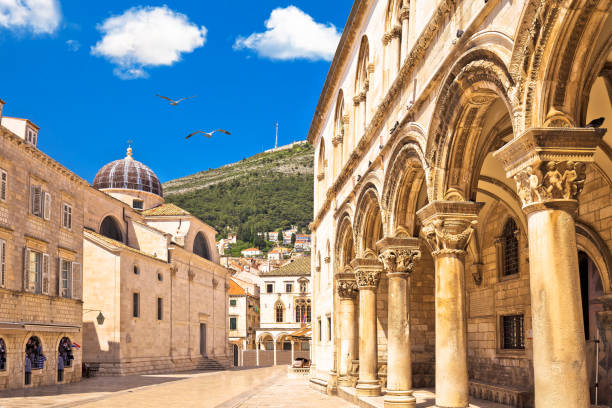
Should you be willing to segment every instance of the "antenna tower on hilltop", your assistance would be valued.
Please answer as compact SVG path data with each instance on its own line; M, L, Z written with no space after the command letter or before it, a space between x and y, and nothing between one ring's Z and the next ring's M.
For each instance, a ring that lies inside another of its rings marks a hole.
M275 146L275 150L278 146L278 127L279 125L277 120L276 125L276 131Z

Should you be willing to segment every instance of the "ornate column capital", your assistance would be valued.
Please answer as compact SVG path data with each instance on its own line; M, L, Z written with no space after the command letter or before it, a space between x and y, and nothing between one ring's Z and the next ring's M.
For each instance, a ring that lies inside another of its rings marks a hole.
M371 250L367 250L363 257L354 259L351 263L351 267L353 268L358 289L360 290L365 289L374 289L377 287L380 280L380 276L384 266L379 262L377 254Z
M527 130L495 152L494 156L503 162L507 177L515 180L518 194L526 213L548 208L562 209L575 214L578 197L583 187L586 176L586 163L593 162L595 151L607 129L589 128L532 128Z
M338 296L342 299L355 299L358 293L357 283L355 278L355 274L350 266L347 266L343 272L336 275L337 285L336 285Z
M335 146L336 146L342 143L343 139L343 135L342 133L338 133L335 137L332 138L332 145Z
M413 272L416 262L421 256L418 238L410 238L386 237L376 243L377 247L380 251L379 260L383 265L384 269L388 276L401 275L409 276Z
M409 19L410 13L409 7L405 6L401 8L400 11L399 15L400 21L407 20Z
M470 240L477 222L478 213L484 204L482 203L458 201L434 201L429 204L418 211L417 215L423 225L422 232L426 239L432 249L432 256L445 255L451 254L461 256L465 255L465 251Z

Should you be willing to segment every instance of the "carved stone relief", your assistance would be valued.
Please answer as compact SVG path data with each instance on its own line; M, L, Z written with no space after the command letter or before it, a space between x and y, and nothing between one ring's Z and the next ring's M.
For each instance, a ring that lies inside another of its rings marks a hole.
M419 250L390 248L384 251L379 255L379 259L383 264L384 270L388 273L400 273L411 274L414 269L416 261L422 256Z
M547 161L535 166L529 166L517 173L514 177L518 194L524 206L535 203L553 199L567 199L576 200L583 188L586 175L586 165L581 162L567 161L563 162Z

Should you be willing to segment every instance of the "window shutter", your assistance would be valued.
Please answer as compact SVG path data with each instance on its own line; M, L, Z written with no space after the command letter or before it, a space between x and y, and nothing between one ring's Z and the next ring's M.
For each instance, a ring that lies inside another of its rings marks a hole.
M4 170L0 170L0 200L6 200L7 182L7 174Z
M40 186L31 186L31 212L32 214L40 217L42 214L41 208L42 206L42 191Z
M29 273L28 274L29 264L30 252L28 248L24 246L23 253L23 287L24 291L28 291L29 289L29 283L28 279Z
M44 211L44 219L46 220L50 220L51 214L51 194L47 192L44 192L44 203L43 207Z
M0 286L4 287L6 278L5 276L6 272L6 242L2 240L0 240Z
M72 263L72 271L71 288L71 292L70 297L76 299L82 299L82 283L81 268L81 264L77 263Z
M41 290L43 294L49 294L49 290L50 268L49 255L47 254L42 254L42 259L43 263L42 268L42 281Z
M57 263L57 269L56 267L58 279L57 282L57 296L60 297L62 296L62 259L58 257L57 259L56 257Z

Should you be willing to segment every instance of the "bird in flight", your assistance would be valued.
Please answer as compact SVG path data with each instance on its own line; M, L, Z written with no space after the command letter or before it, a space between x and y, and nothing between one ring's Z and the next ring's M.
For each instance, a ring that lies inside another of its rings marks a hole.
M232 134L228 131L222 129L218 129L210 132L206 132L202 131L199 130L192 133L185 137L188 139L193 136L199 133L201 133L208 138L211 138L213 134L213 133L218 132L224 133L225 134L230 135Z
M173 99L157 94L155 95L157 96L168 101L171 106L176 106L181 102L188 99L195 98L196 96L196 95L189 97L182 98L178 100L171 100Z

